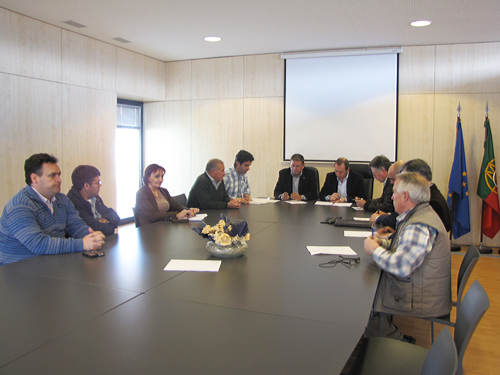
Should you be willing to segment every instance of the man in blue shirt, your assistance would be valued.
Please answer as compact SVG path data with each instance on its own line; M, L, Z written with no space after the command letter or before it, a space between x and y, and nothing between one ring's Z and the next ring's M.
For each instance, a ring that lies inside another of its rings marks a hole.
M227 193L230 198L237 199L243 204L247 204L252 200L251 195L250 188L246 174L249 170L254 158L252 154L244 150L240 150L236 155L234 165L225 170L225 175L223 178L224 183Z
M10 263L40 255L68 253L86 250L95 250L101 248L104 243L104 235L100 232L95 232L85 224L71 202L65 195L60 193L61 187L61 172L55 157L47 154L34 154L25 161L25 177L27 185L8 202L4 208L0 222L0 265Z

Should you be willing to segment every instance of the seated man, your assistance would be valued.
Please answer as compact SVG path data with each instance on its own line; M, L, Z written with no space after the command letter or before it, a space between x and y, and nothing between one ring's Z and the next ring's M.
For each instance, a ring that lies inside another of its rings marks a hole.
M254 158L252 154L244 150L240 150L236 155L234 165L225 170L225 175L223 179L226 190L229 197L239 199L241 203L248 204L252 199L250 193L250 188L246 174L249 170Z
M367 196L363 176L355 171L351 171L349 167L349 161L345 158L338 158L335 164L335 171L327 174L319 196L321 200L329 201L333 203L352 202L355 200L355 196L366 200Z
M7 202L0 219L0 265L7 264L45 254L57 254L99 249L104 243L104 235L100 232L95 232L85 224L66 195L60 193L61 184L60 171L56 158L47 154L34 154L24 162L25 178L27 186L19 191L16 195Z
M200 175L196 180L191 189L187 203L187 207L199 208L200 210L234 208L240 208L240 203L238 200L232 199L227 194L223 180L225 174L224 169L224 163L218 159L211 159L206 166L205 172Z
M432 181L432 172L429 165L423 159L413 159L403 164L400 169L400 172L413 172L417 173L426 179L430 186L430 199L429 204L431 206L441 219L447 231L450 231L452 226L451 215L447 202L437 187ZM381 215L373 214L372 217L377 223L395 228L397 213L394 212L387 215ZM389 176L391 179L391 175L389 172Z
M392 200L392 185L389 180L388 175L388 171L391 165L390 160L386 157L382 155L374 157L370 163L371 170L375 179L384 184L383 192L380 198L366 200L357 196L355 200L358 207L362 207L366 211L372 212L381 211L388 213L394 211Z
M315 173L311 170L306 168L305 165L303 156L299 154L295 154L291 156L290 168L282 169L279 173L279 177L274 190L274 195L275 199L280 199L284 201L291 199L301 201L313 200L317 199L317 183Z
M377 313L406 315L418 317L429 317L447 315L451 310L451 266L450 245L445 227L439 217L429 204L430 195L429 184L423 177L415 173L408 172L396 175L393 198L398 222L396 230L388 239L385 234L393 232L389 227L381 229L373 236L368 237L363 244L366 253L372 255L374 261L382 270L371 316L364 336L379 336L380 331L383 336L414 343L414 338L402 334L392 322L388 315L381 316Z
M114 234L117 227L119 225L120 219L116 212L111 208L106 207L99 195L101 183L100 178L100 171L95 167L88 165L79 165L73 172L71 177L73 185L67 195L74 205L80 216L85 222L89 226L95 231L100 231L106 236Z

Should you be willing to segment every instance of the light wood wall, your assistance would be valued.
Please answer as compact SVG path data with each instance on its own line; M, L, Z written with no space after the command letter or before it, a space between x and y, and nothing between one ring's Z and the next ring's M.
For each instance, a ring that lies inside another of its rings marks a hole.
M24 160L34 153L45 152L57 156L62 172L62 192L66 193L71 187L71 173L78 164L91 164L100 169L103 183L100 195L108 206L116 207L115 151L116 107L117 97L147 100L165 100L164 63L154 59L134 53L0 8L0 106L1 120L0 157L3 162L0 168L0 177L3 182L0 192L0 208L4 206L11 197L25 186Z
M115 206L114 134L116 123L116 97L145 100L144 149L145 164L156 162L166 167L168 172L165 185L173 194L188 193L194 180L203 170L208 159L216 157L231 165L238 150L245 149L253 153L255 160L248 175L254 196L268 196L272 194L278 170L288 165L283 161L284 63L277 54L233 57L164 63L0 8L0 34L5 42L0 45L0 70L1 156L3 161L0 176L4 182L0 195L0 207L24 185L23 163L28 156L36 152L48 152L58 156L63 173L63 191L70 189L70 174L77 164L93 164L101 170L103 179L102 197L111 206ZM479 242L480 202L475 193L482 156L484 108L488 100L496 154L500 153L500 43L476 43L478 44L404 47L400 56L399 97L398 158L404 160L419 157L430 163L434 173L434 180L442 192L446 195L454 148L456 109L460 100L470 187L472 233L455 241L461 243ZM334 166L330 163L312 163L319 169L321 183ZM498 235L494 240L485 239L485 244L500 246ZM374 195L380 195L381 185L376 184Z

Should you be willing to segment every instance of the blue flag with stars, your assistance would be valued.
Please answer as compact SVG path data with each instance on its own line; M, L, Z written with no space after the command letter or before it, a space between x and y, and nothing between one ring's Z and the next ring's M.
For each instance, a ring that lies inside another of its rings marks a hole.
M470 232L470 221L468 187L466 162L464 148L463 137L460 119L457 119L457 130L455 150L453 163L450 176L449 183L447 202L451 209L453 196L454 197L453 208L453 223L452 234L455 239L464 235Z

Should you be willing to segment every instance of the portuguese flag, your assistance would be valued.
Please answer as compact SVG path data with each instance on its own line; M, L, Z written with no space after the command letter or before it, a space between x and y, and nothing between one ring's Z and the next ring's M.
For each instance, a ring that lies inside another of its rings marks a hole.
M486 140L484 146L484 154L478 183L477 194L484 201L483 210L483 218L482 231L487 237L492 238L496 235L500 228L500 212L498 192L496 177L496 172L494 151L491 130L489 120L486 118L484 125L486 132Z

